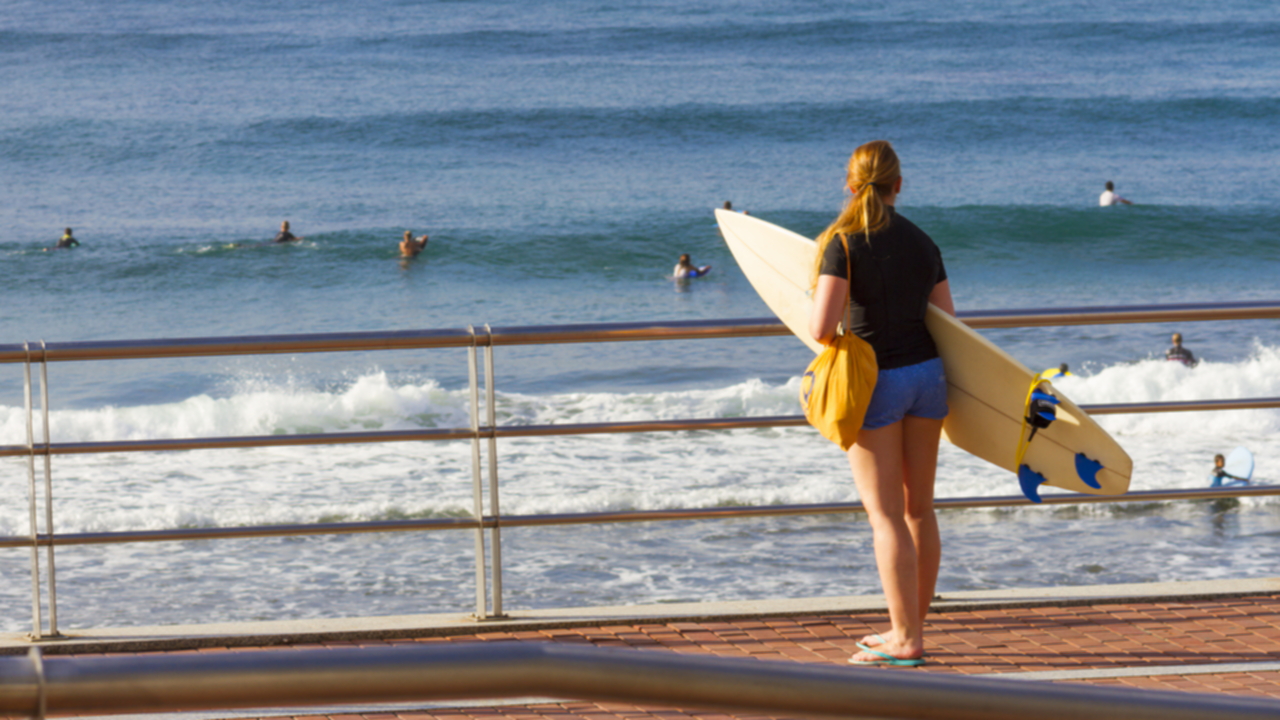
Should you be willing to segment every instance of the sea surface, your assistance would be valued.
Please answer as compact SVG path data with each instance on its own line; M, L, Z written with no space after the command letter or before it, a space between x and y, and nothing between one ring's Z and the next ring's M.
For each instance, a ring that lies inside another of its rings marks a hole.
M905 171L899 209L939 243L959 310L1276 300L1280 260L1280 11L1273 2L917 2L570 0L550 4L473 0L7 1L0 26L0 343L752 318L770 316L720 240L711 210L724 204L814 236L844 202L843 167L854 146L879 137L895 143ZM437 532L67 547L56 553L61 628L474 610L471 533ZM53 442L464 427L470 422L464 350L50 364ZM56 530L63 533L468 516L472 505L469 443L434 443L60 456L52 460ZM818 517L504 530L506 609L878 593L864 517ZM941 590L1272 576L1280 561L1280 500L1249 500L944 511ZM520 514L857 500L842 454L806 427L768 430L513 439L498 442L502 512ZM792 337L499 348L495 355L499 422L503 425L790 415L809 351ZM1244 321L999 330L986 335L1035 370L1068 362L1074 374L1056 385L1079 404L1280 396L1280 322ZM1135 461L1133 490L1203 487L1215 453L1250 447L1260 482L1280 481L1280 410L1101 416ZM940 498L1017 494L1013 476L944 444L937 483ZM0 549L0 631L31 629L30 551ZM29 533L26 460L0 462L0 536ZM0 445L26 444L22 366L0 366ZM667 276L680 253L714 267L708 278L677 284ZM1192 369L1161 359L1174 330L1202 362ZM432 238L423 256L402 262L395 246L405 229ZM1109 179L1133 206L1097 207ZM284 219L304 241L284 246L268 243ZM48 251L68 226L82 246Z

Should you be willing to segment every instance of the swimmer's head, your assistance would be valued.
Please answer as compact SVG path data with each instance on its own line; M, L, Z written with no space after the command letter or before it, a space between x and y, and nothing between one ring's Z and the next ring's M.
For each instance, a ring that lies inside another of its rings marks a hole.
M289 221L285 220L287 221L282 221L281 226L281 230L283 231L287 231L291 228L290 227Z
M72 232L72 228L68 227L66 228L65 229L64 234L69 235L71 235L73 231Z
M727 210L731 210L732 206L731 201L726 200L723 206L723 209Z
M1107 181L1105 184L1105 189L1108 191L1114 191L1114 185L1112 181Z
M1069 373L1069 368L1067 363L1062 363L1059 368L1059 371L1064 374Z
M1181 345L1183 339L1180 333L1176 332L1172 334L1172 342L1176 345Z
M1215 467L1223 467L1225 464L1225 457L1221 454L1215 454L1214 459Z
M690 263L690 254L680 254L678 261L681 264L686 264Z
M411 231L409 230L405 230L403 235L403 239L407 241L411 239Z

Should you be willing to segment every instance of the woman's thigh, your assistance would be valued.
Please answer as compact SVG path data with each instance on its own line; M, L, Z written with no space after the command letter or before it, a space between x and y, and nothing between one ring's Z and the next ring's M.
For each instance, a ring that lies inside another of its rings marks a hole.
M900 421L884 427L860 430L857 443L848 450L849 462L860 499L869 514L880 515L901 516L905 510L904 466L903 457L904 423Z

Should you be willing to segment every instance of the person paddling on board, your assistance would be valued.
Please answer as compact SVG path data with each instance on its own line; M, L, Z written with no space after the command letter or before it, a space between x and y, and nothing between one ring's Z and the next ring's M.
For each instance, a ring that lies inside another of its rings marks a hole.
M399 245L401 256L405 258L411 258L421 253L427 245L429 238L425 233L417 238L413 238L411 231L406 230Z
M1227 473L1225 469L1225 457L1221 454L1214 455L1214 467L1211 477L1211 487L1215 488L1220 487L1227 487L1245 485L1249 485L1249 480Z
M1182 337L1180 333L1174 332L1171 339L1173 344L1166 352L1166 360L1180 362L1189 367L1193 367L1198 364L1198 360L1194 356L1191 351L1182 345Z
M705 276L711 268L711 265L697 267L692 264L689 254L681 254L673 270L673 278L680 279L695 278Z
M1103 207L1112 206L1118 204L1131 205L1131 202L1115 193L1114 189L1114 185L1112 181L1105 182L1105 190L1100 196L1099 201L1099 205Z
M1052 380L1064 377L1072 376L1067 363L1063 363L1057 368L1050 368L1043 371L1038 375L1041 379Z
M277 243L297 242L302 240L305 238L294 236L290 231L290 225L287 220L282 222L280 231L275 237L272 242Z
M74 238L72 229L66 227L63 235L57 243L52 247L42 249L46 251L53 249L67 249L78 246L80 245L79 241Z

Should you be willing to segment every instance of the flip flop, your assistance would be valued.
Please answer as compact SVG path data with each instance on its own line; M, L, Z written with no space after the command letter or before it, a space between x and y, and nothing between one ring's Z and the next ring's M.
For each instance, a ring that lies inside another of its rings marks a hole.
M856 647L863 652L877 656L882 659L867 661L855 661L851 658L848 662L851 664L870 666L892 666L915 667L924 665L926 661L923 657L906 659L902 658L897 658L888 654L879 651L860 643L855 643Z
M885 638L876 632L865 637L864 640L870 640L873 642L867 647L875 647L886 643Z

